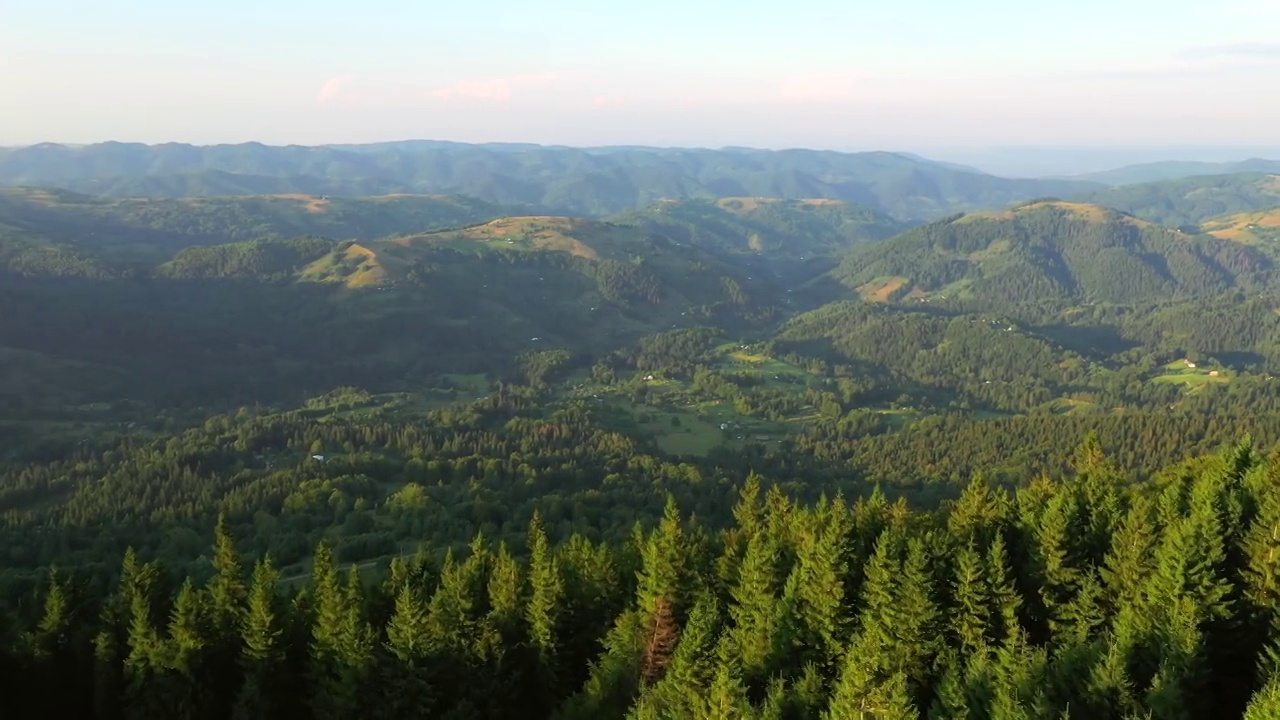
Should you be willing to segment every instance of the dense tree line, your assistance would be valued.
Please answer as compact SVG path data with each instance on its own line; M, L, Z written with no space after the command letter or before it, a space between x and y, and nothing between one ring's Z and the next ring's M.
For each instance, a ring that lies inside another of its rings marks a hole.
M158 271L162 276L177 279L212 279L275 280L289 279L304 265L335 250L335 242L322 238L298 238L293 240L270 242L257 241L188 248L180 252L170 261L161 266Z
M684 514L669 499L660 521L637 526L624 541L598 543L577 535L555 544L536 514L516 545L477 535L463 551L423 547L376 572L344 567L325 543L314 550L307 583L284 582L271 557L241 558L230 528L220 521L208 562L192 575L176 574L145 555L128 549L112 584L83 584L73 570L52 571L31 601L12 602L3 658L7 708L26 714L105 718L193 717L702 718L1268 718L1280 711L1279 586L1280 458L1266 460L1247 440L1163 471L1155 482L1131 486L1092 439L1077 447L1069 464L1009 492L974 478L959 497L936 510L913 510L876 492L849 502L840 496L803 504L752 476L741 487L731 522L721 528Z

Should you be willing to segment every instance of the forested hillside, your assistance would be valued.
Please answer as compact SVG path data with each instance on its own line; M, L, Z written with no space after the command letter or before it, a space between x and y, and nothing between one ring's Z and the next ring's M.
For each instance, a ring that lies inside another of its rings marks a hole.
M957 210L1000 205L1042 195L1084 192L1096 186L1088 182L999 178L886 151L852 154L803 150L771 151L740 149L577 148L408 142L364 146L274 147L257 144L206 146L105 143L75 148L50 144L0 151L0 184L56 187L111 197L189 197L302 193L309 195L381 195L391 193L460 194L499 204L535 206L560 213L601 216L649 206L663 199L742 197L819 198L851 201L905 220L931 218Z
M511 544L480 533L460 552L426 543L382 569L349 567L322 541L303 577L284 576L270 556L239 554L235 524L220 522L208 558L193 576L175 572L131 549L124 551L117 582L87 585L73 572L52 572L5 638L6 707L39 717L226 717L833 718L1081 717L1098 718L1271 718L1280 712L1280 678L1277 674L1277 534L1280 530L1279 458L1266 461L1246 439L1208 457L1171 467L1147 485L1127 485L1092 439L1079 448L1071 465L1008 492L973 478L958 498L935 511L918 511L874 493L851 501L839 495L801 503L754 477L744 482L733 510L694 518L669 498L660 521L639 524L625 539L599 542L578 533L556 542L539 514Z
M1087 303L1128 303L1219 294L1232 290L1257 291L1272 283L1273 264L1269 256L1255 248L1214 236L1190 234L1156 225L1095 205L1044 201L1025 204L1004 212L974 213L929 224L888 241L851 252L832 275L846 286L857 289L864 298L880 300L910 298L922 301L948 298L979 302L993 312L1024 304L1047 304L1059 307Z
M1223 175L1198 176L1167 181L1119 186L1082 195L1081 200L1114 208L1150 221L1190 231L1210 218L1237 213L1264 210L1280 206L1280 174L1254 172Z
M684 242L732 253L755 253L799 257L835 254L849 249L856 245L886 239L904 230L909 226L871 209L840 201L818 200L783 200L776 198L724 198L714 201L667 201L647 209L622 215L619 222L635 224Z
M0 259L10 270L27 275L117 274L167 260L179 251L192 247L267 240L289 240L304 236L328 237L337 240L381 237L455 227L489 220L508 214L496 206L462 197L392 196L356 198L334 198L305 195L184 199L107 199L48 189L0 188Z
M323 149L335 177L356 183L394 156L409 175L424 156L469 158L436 171L513 208L462 196L268 196L125 199L26 188L0 191L0 639L0 712L20 717L163 718L962 718L1265 718L1277 713L1275 543L1280 524L1280 311L1276 219L1260 194L1180 230L1102 205L1039 198L1007 205L1026 186L969 184L962 171L902 156L426 145ZM156 183L188 162L235 163L266 174L309 161L292 149L247 147L184 153L120 145L108 157L46 146L57 162L9 153L0 165L25 172L90 174L128 165L132 182ZM535 170L578 180L524 182ZM936 218L971 203L996 207Z

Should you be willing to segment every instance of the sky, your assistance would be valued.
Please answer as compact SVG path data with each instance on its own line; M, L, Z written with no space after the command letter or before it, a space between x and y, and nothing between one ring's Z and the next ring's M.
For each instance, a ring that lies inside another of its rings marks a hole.
M0 0L0 145L105 141L299 144L354 143L416 138L592 145L807 147L852 150L968 151L1008 146L1280 146L1280 0L1080 0L1036 7L1024 0L785 0L601 2L597 0L330 1Z

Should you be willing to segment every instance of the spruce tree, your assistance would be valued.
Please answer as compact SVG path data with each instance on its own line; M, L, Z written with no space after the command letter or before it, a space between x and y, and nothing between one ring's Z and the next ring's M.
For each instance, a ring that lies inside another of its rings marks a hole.
M220 515L216 526L212 562L214 573L207 586L212 626L215 632L214 639L217 643L235 646L238 639L246 607L247 595L241 561L228 527L225 515Z
M646 613L655 613L660 601L669 602L678 617L687 610L687 599L690 589L691 562L683 522L673 498L668 497L663 518L659 525L647 538L642 547L642 566L638 578L637 596L639 608Z
M315 614L312 633L310 673L311 679L309 702L314 717L318 720L347 718L360 711L363 685L372 660L372 634L363 622L358 577L353 567L347 585L343 587L333 563L332 551L322 542L315 552L313 563L313 582Z
M851 619L846 608L845 580L849 573L848 543L851 529L847 506L840 500L831 506L820 528L801 540L797 548L797 560L785 586L783 601L793 618L791 642L799 653L800 664L815 663L826 672L834 674Z
M92 709L91 661L84 650L81 634L84 624L76 615L70 582L60 577L55 567L51 568L44 596L42 613L36 627L21 638L21 652L30 664L30 679L8 697L15 712L25 703L33 714L46 714L64 717L88 714ZM0 640L0 655L9 649ZM0 618L0 637L7 634Z
M729 608L734 627L729 637L739 665L742 679L752 687L758 687L778 666L782 657L789 649L784 646L784 604L777 596L779 553L774 540L765 534L757 534L750 539L740 570L738 581L732 593L733 602Z
M407 583L402 585L396 598L394 612L386 627L386 651L380 675L381 698L376 708L376 716L388 719L430 717L434 692L429 674L432 667L432 649L429 642L428 610L418 589Z
M282 716L282 703L277 700L284 670L285 652L283 645L280 599L276 589L279 577L268 556L255 564L251 585L248 592L248 607L241 620L242 652L240 660L244 682L237 696L233 716L237 720Z
M560 627L564 609L565 598L564 579L560 565L548 541L539 516L535 514L529 529L530 576L530 593L527 615L529 640L536 653L540 685L551 692L551 697L557 695L559 664Z
M209 705L214 699L209 687L213 673L206 661L206 653L209 642L202 603L191 579L187 577L174 603L169 624L165 658L167 671L164 675L167 703L174 718L197 718L210 715L213 708Z
M680 636L668 666L660 677L651 676L635 706L634 718L650 715L663 718L676 717L694 717L713 681L717 664L716 653L720 631L720 613L717 601L711 594L705 594L698 599Z
M558 720L592 720L623 717L632 705L639 690L650 622L653 614L649 612L631 611L621 615L603 640L603 652L593 664L588 678L582 689L566 701L554 716Z
M826 709L822 716L823 720L914 720L920 716L913 702L906 675L902 672L895 672L882 676L872 669L886 664L877 660L876 654L884 651L859 642L850 647L842 672Z
M1273 457L1269 466L1265 481L1255 492L1255 516L1241 543L1246 565L1243 569L1245 611L1249 614L1245 621L1255 638L1274 638L1264 648L1259 661L1258 673L1260 678L1269 678L1280 671L1280 648L1275 639L1280 637L1274 630L1280 629L1280 459Z
M698 720L751 720L755 715L747 694L747 690L742 679L742 670L738 658L738 654L729 643L722 642L718 654L715 675L696 713L692 717Z
M485 646L482 623L488 614L487 573L491 554L484 545L481 537L473 541L470 555L459 564L449 552L442 567L439 585L429 601L425 634L433 655L441 660L434 667L437 712L445 713L463 707L478 707L487 703L493 693L483 669Z
M51 567L43 607L43 612L35 632L28 635L26 641L32 658L39 662L46 662L60 655L66 647L69 640L68 633L71 629L71 613L69 591L69 585L59 577L56 569Z
M1246 709L1243 720L1280 720L1280 678L1271 675L1264 684L1252 697Z
M1003 507L988 485L985 478L981 473L976 473L947 514L947 526L950 535L960 542L966 543L971 540L980 543L988 542L992 534L998 530L998 525L1004 518L1007 508Z
M124 663L124 680L126 684L125 717L130 718L149 719L167 705L161 681L166 667L165 647L153 617L154 594L159 578L159 569L153 564L139 564L131 547L126 552L121 582L128 609L128 650Z
M1045 615L1040 619L1051 638L1056 638L1063 630L1065 610L1076 596L1080 579L1079 563L1075 555L1072 534L1079 523L1076 499L1069 489L1061 489L1048 503L1036 529L1033 560L1036 580L1039 586L1039 599Z
M210 631L205 661L211 680L207 682L209 693L210 715L225 717L231 712L233 698L243 683L242 670L240 662L242 620L246 611L247 594L241 561L224 515L220 515L216 525L212 559L213 573L205 588L208 603Z
M951 624L952 634L963 655L986 651L991 637L991 593L988 585L985 563L971 540L956 551L954 573L954 607Z
M1144 584L1150 572L1150 560L1157 539L1150 502L1142 496L1136 496L1112 537L1110 549L1104 559L1101 574L1110 602L1117 606L1136 597L1138 591Z
M1023 605L1022 598L1015 584L1013 573L1003 537L998 534L987 551L987 569L988 585L992 603L992 616L999 620L1001 638L1005 638L1022 629L1021 613Z
M504 542L495 554L487 586L490 609L484 620L483 625L486 647L482 655L501 664L502 659L508 650L523 642L525 638L525 620L526 598L523 569L520 564L511 554Z

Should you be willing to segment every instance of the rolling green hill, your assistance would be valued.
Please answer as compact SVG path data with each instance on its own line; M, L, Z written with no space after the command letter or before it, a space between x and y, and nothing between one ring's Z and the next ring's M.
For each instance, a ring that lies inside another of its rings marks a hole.
M796 258L837 254L859 244L885 239L906 229L905 224L874 210L843 201L823 200L785 200L774 198L723 198L715 201L693 200L663 202L644 210L622 215L618 222L635 224L678 241L722 253L753 253Z
M590 305L614 303L627 312L644 308L661 309L660 316L670 319L672 311L700 316L730 306L741 308L762 307L776 299L778 287L767 275L754 275L699 248L678 244L634 226L555 216L505 217L466 228L403 236L376 242L342 244L301 271L300 280L338 283L348 288L439 287L443 284L456 284L462 294L491 286L498 288L519 286L515 278L502 277L507 268L535 272L522 280L553 305L565 301L583 281L592 287L583 301Z
M1272 278L1273 266L1267 255L1242 244L1206 235L1191 235L1095 205L1040 200L1000 212L982 212L952 218L909 231L888 241L849 252L832 276L867 300L969 301L994 310L1029 303L1050 303L1061 307L1084 302L1133 303L1259 287Z
M1208 234L1227 240L1253 245L1272 251L1280 250L1280 207L1254 212L1248 212L1211 219L1202 224L1201 229Z
M207 146L106 143L74 148L51 144L0 151L0 184L60 187L96 195L166 197L283 194L366 196L398 193L466 195L494 203L544 208L567 214L601 217L645 207L664 199L741 197L820 198L850 201L905 220L931 219L958 210L1000 206L1038 196L1084 192L1096 186L1085 182L999 178L909 156L883 152L852 154L803 150L605 148L585 149L533 146L497 146L410 142L366 146L274 147L257 144Z
M186 248L164 263L134 268L134 274L73 277L34 273L7 281L3 301L8 312L0 324L0 347L67 366L85 378L104 372L113 382L78 387L76 405L124 396L163 404L210 396L207 389L221 387L221 399L288 398L353 377L382 388L400 388L443 373L505 373L522 352L562 349L575 356L604 353L654 331L700 324L742 329L784 310L783 282L763 268L734 264L692 245L681 245L633 226L570 218L537 216L504 218L459 229L398 236L390 239L335 242L318 238L245 242ZM10 388L0 388L34 408L50 407Z
M1079 196L1079 201L1094 203L1117 209L1153 222L1189 230L1214 217L1244 212L1260 211L1280 205L1280 174L1254 173L1202 176L1116 187Z
M291 403L342 384L431 398L555 372L557 401L605 399L614 428L677 453L711 454L757 435L777 440L857 411L853 427L899 428L933 412L957 412L983 417L1174 405L1193 389L1158 368L1185 357L1210 358L1235 372L1280 361L1280 304L1267 286L1274 268L1261 233L1273 220L1265 214L1226 219L1187 234L1095 205L1046 200L950 218L877 240L902 226L876 210L838 201L745 198L666 202L607 221L545 214L485 217L491 206L446 198L225 198L139 201L95 199L57 191L6 191L3 258L9 271L0 287L0 347L7 369L0 377L0 403L51 437L93 436L126 421L188 422L240 404ZM693 359L665 353L695 328L716 340ZM345 240L290 233L326 229ZM1238 388L1234 375L1220 375L1223 388ZM641 396L660 410L640 410Z
M819 357L833 363L855 364L874 374L897 378L898 386L906 393L923 397L935 405L985 407L1002 412L1028 412L1090 386L1091 361L1027 327L995 314L942 315L923 308L895 307L863 302L838 302L796 316L781 327L771 343L771 352Z
M499 217L505 213L493 205L463 197L399 195L353 198L296 195L178 199L107 199L48 189L0 188L0 241L16 248L39 248L77 258L96 266L154 263L188 247L246 241L322 236L338 239L373 238L463 225Z

